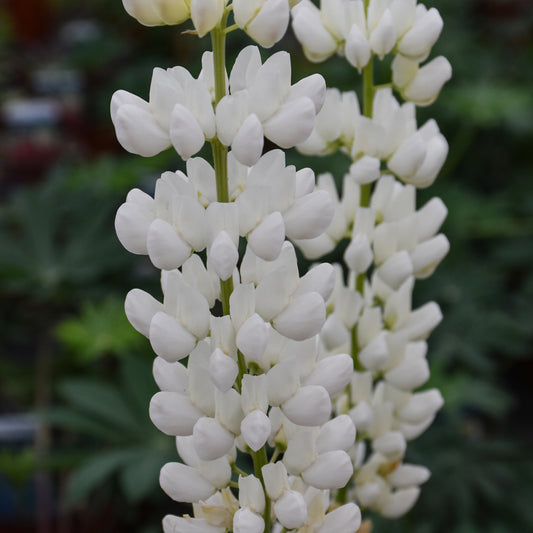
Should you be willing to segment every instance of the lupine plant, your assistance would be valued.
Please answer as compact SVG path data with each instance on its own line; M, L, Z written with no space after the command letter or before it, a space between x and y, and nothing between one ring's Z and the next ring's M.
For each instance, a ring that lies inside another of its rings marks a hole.
M433 119L418 128L415 107L432 103L451 74L449 62L441 56L426 62L443 26L438 11L410 0L322 0L320 7L306 0L122 0L127 13L146 26L192 22L194 35L211 37L212 51L205 51L197 78L182 66L153 70L148 102L121 89L112 96L111 113L119 142L128 151L148 158L172 146L186 162L186 171L165 171L156 182L154 197L134 188L116 214L117 235L128 252L147 255L161 272L162 302L138 288L128 292L124 310L133 327L148 338L156 355L152 372L159 389L148 407L155 426L176 439L178 458L161 469L160 486L174 501L192 503L193 515L163 517L164 533L252 533L297 531L303 533L353 533L372 529L360 513L370 509L392 519L405 514L415 503L429 472L425 467L404 462L407 444L430 426L443 402L438 389L415 392L429 380L426 338L442 318L436 302L412 309L414 281L429 276L450 248L446 237L438 232L447 210L438 197L417 208L416 190L433 184L449 148ZM341 93L317 74L292 83L290 54L280 51L263 61L257 45L242 49L230 69L226 66L225 37L241 29L262 48L271 48L286 32L292 15L292 27L307 59L318 63L337 53L362 75L362 91ZM294 147L311 156L345 151L350 161L339 196L333 176L286 164L284 149ZM317 263L301 276L295 246L313 261L347 241L343 264ZM389 82L378 86L374 80L374 64L390 65ZM207 142L211 145L211 161L195 156ZM279 147L264 154L265 137Z

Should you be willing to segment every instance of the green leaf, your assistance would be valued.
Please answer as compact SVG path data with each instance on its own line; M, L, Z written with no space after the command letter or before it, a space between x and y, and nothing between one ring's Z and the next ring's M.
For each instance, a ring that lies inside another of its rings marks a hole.
M119 391L113 386L90 380L82 379L72 379L62 383L59 388L62 395L73 405L90 416L94 417L104 423L107 423L116 428L117 432L125 431L130 436L137 437L142 434L136 418L129 407L128 403Z
M118 450L116 451L108 451L94 456L89 459L79 468L74 471L69 479L67 489L67 505L74 505L86 498L96 489L123 466L133 460L136 456L136 452L131 450Z
M168 459L167 455L150 449L146 449L138 453L132 461L121 469L120 476L120 485L127 499L132 503L137 502L145 498L158 489L159 473L161 468Z

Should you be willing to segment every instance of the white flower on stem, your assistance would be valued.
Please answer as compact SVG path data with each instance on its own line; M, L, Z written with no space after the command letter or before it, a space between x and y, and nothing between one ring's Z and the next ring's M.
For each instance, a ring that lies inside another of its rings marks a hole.
M190 0L123 0L123 4L125 9L128 14L136 19L142 24L146 26L167 25L172 25L179 24L187 20L190 16Z
M221 526L217 526L210 524L204 519L200 518L182 517L171 515L166 515L163 520L163 533L224 533L227 529Z
M214 28L220 22L225 8L226 0L190 0L191 18L199 37L202 37Z
M232 387L238 374L238 366L236 361L231 357L227 355L221 350L219 348L215 348L209 360L209 376L213 382L220 391L225 392Z
M254 163L252 155L259 157L263 144L259 123L266 137L283 148L288 148L303 142L311 133L316 115L322 106L325 98L325 82L321 76L314 75L291 86L291 70L289 53L279 52L270 57L262 66L258 47L250 46L241 51L237 58L229 78L230 93L220 100L216 109L216 122L217 136L224 145L231 146L237 141L236 149L234 155L244 164ZM253 134L248 137L242 129ZM267 4L279 0L268 0ZM256 118L250 119L253 114Z
M424 6L420 4L416 6L416 14L412 25L402 36L399 40L397 45L397 49L400 54L414 60L421 61L425 60L429 54L431 49L439 37L443 26L443 21L437 9L433 8L428 9Z
M165 70L155 67L152 76L149 103L125 91L115 91L111 101L111 114L118 139L125 149L133 153L147 157L155 155L173 144L180 155L186 159L198 151L203 145L206 139L212 139L216 134L214 113L209 89L202 80L193 78L187 70L180 66Z
M234 435L220 424L216 419L208 417L201 417L195 424L193 430L193 443L199 458L204 461L211 461L219 458L227 454L234 444Z
M233 520L233 533L263 533L265 526L264 520L262 516L252 511L251 509L245 507L238 510L235 514Z
M252 39L265 48L269 48L281 39L285 33L287 29L289 21L289 0L233 0L233 7L236 24L245 31Z
M217 489L226 487L231 478L231 468L226 458L222 458L215 461L210 461L204 464L201 470L197 468L180 463L167 463L162 467L159 480L162 488L174 501L192 503L200 500L204 500L216 492ZM209 473L209 477L205 476Z
M354 503L350 502L339 507L331 511L325 515L323 523L316 531L316 533L356 533L359 529L361 525L361 513L359 507Z
M247 445L254 451L260 450L266 443L271 433L271 423L269 418L263 411L256 409L245 416L241 423L241 434Z
M393 80L394 85L398 88L405 99L413 102L421 106L425 106L429 105L435 101L443 86L451 77L452 73L451 65L445 57L439 56L423 66L419 67L418 63L399 55L394 60L392 64Z

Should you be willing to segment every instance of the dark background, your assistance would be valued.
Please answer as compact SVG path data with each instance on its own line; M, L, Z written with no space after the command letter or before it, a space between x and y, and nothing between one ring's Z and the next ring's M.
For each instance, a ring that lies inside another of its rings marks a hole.
M157 480L159 466L176 456L172 440L159 433L148 420L147 405L156 388L151 377L152 354L148 342L134 331L123 316L123 297L132 286L158 293L157 273L145 258L133 257L122 249L113 233L113 215L130 188L138 186L149 192L160 172L183 165L170 151L148 160L125 153L115 140L108 112L112 92L122 88L147 98L152 67L182 64L198 75L200 54L210 43L180 32L191 25L145 29L125 14L120 1L0 0L0 532L156 532L163 514L184 512L160 491ZM531 405L533 378L532 336L533 312L533 7L530 0L450 0L427 3L439 9L446 25L432 55L444 54L453 65L454 76L434 105L419 112L419 123L434 116L450 144L450 156L436 184L419 195L420 201L440 195L450 210L444 229L451 243L451 252L431 279L416 284L416 302L438 301L445 319L430 339L431 380L427 387L439 387L447 402L431 429L408 447L407 461L428 465L433 474L414 510L398 522L376 519L375 533L500 533L533 531L533 479ZM331 86L357 90L361 79L340 57L318 66L306 62L290 32L280 46L292 51L295 81L319 68ZM341 177L349 165L343 156L306 161L295 153L289 159ZM228 42L230 59L248 39L233 33Z

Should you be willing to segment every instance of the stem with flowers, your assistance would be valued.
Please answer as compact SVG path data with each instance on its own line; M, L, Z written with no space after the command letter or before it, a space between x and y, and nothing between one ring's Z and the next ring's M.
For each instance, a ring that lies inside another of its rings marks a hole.
M154 69L148 102L122 90L112 96L111 113L119 141L128 151L148 158L172 146L186 163L186 171L165 171L157 181L153 198L137 188L131 191L117 213L115 225L120 242L132 253L147 255L161 274L163 302L137 288L127 293L125 309L132 326L148 338L156 355L152 372L160 389L150 403L150 418L161 431L176 438L179 460L162 466L159 484L173 500L192 504L193 515L163 517L164 532L265 533L276 531L354 533L361 527L361 510L369 508L393 519L412 508L429 473L425 467L404 463L407 441L421 434L431 423L443 401L438 390L414 391L429 379L425 339L440 320L440 311L434 302L413 310L410 302L415 279L429 275L448 251L447 239L437 233L447 211L438 198L416 210L416 188L431 185L444 161L448 146L433 121L417 129L415 106L431 104L451 72L444 57L419 66L426 60L443 24L437 11L402 0L323 0L320 8L308 0L122 0L127 12L144 25L181 24L191 19L198 37L210 36L213 50L202 55L202 70L196 77L184 68ZM355 94L327 88L324 80L318 73L292 84L290 55L277 51L263 63L257 45L241 50L229 74L226 70L225 43L227 33L241 29L262 48L270 48L285 35L291 12L293 28L306 56L316 63L339 51L362 75L362 114ZM311 155L326 155L339 148L351 157L340 199L332 176L286 165L284 150L293 147ZM334 250L345 235L351 240L344 257L347 280L341 267L321 262L301 276L295 246L313 261ZM393 53L391 84L374 86L374 61ZM212 145L212 164L196 155L207 141ZM238 457L248 455L254 468L249 473L237 466ZM280 148L263 154L265 137ZM239 242L245 242L245 253L239 256ZM393 87L404 102L393 97Z

